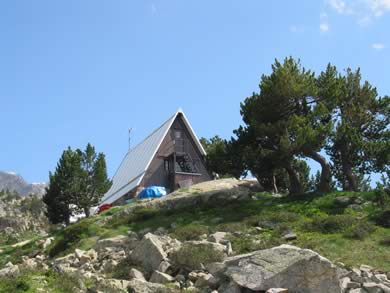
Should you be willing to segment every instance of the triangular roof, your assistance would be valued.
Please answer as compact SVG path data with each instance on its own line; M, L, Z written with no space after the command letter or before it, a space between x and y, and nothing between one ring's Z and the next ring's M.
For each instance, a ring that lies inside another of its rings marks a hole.
M113 183L111 187L105 195L104 195L101 203L112 203L132 190L140 184L149 166L156 154L160 146L178 115L181 114L184 122L197 147L202 155L205 155L206 153L194 131L185 115L180 108L177 112L135 147L129 150L112 179Z

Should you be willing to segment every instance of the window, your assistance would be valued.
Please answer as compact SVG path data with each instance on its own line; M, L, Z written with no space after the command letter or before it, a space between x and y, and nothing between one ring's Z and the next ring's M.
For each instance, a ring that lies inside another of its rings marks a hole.
M169 161L170 160L166 159L164 161L164 170L168 172L169 170L170 172L169 164L170 166Z
M175 139L181 139L182 137L182 132L180 130L176 130L175 129L174 134Z

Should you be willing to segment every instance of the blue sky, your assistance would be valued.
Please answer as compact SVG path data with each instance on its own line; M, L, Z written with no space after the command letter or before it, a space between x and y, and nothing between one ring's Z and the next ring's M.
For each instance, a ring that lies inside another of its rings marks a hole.
M127 150L127 129L133 127L132 141L138 142L180 107L184 109L198 135L208 137L218 134L227 138L240 123L239 103L257 89L261 74L268 73L275 58L281 59L291 55L302 60L303 65L319 73L330 61L340 69L361 67L364 78L376 86L380 94L390 94L390 0L262 1L258 0L234 1L211 1L153 0L129 1L69 0L65 1L39 0L29 1L18 0L0 2L0 123L1 127L0 170L15 171L31 182L47 181L49 170L53 170L60 155L67 146L83 148L89 141L107 155L108 173L112 176Z

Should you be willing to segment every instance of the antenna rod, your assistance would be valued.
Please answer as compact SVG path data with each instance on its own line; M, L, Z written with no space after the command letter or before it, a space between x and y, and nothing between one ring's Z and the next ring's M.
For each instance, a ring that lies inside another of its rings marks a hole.
M128 148L130 151L131 147L131 136L132 128L129 128L128 131Z

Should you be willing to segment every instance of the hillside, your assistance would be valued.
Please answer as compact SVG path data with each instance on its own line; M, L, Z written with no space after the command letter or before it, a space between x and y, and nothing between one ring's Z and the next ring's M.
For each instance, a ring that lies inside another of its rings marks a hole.
M49 238L41 237L20 247L4 246L0 249L0 292L212 292L288 292L270 288L283 287L292 292L390 292L390 226L388 214L381 202L381 195L373 192L361 193L338 192L320 196L315 194L293 197L258 192L254 182L226 179L199 184L187 189L180 190L160 200L142 201L109 210L103 213L52 233Z
M25 181L23 177L14 173L10 172L6 172L0 171L0 190L16 191L19 195L26 196L30 194L34 194L39 196L43 195L45 191L46 183L32 183L30 184Z

